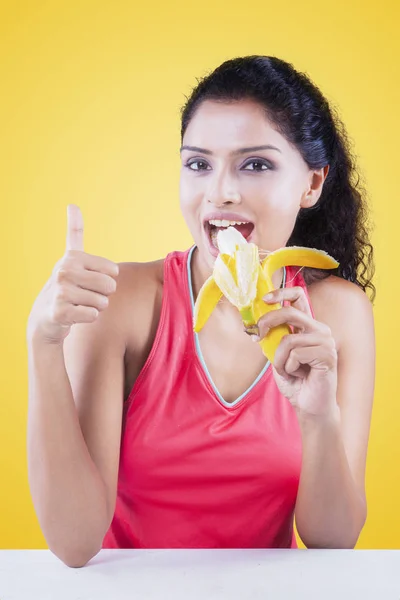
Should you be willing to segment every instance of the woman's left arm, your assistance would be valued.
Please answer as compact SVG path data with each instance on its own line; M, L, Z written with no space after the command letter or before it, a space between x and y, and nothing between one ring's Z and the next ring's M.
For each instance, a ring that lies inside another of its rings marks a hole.
M293 405L297 413L302 437L302 466L295 512L297 530L304 544L310 548L354 548L366 519L365 470L374 388L375 362L375 345L372 306L366 294L355 285L334 276L310 286L310 296L315 316L314 320L303 289L299 287L276 290L269 302L288 300L292 305L266 314L259 322L260 337L264 336L268 329L280 323L289 323L294 329L294 334L284 337L276 352L274 363L274 375L279 388Z

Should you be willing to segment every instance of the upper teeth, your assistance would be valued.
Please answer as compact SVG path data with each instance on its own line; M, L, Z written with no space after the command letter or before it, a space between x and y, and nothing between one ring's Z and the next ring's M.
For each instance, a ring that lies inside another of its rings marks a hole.
M212 219L214 220L209 220L209 223L214 226L219 227L227 227L237 225L242 225L248 223L246 222L232 221L228 220L224 220Z

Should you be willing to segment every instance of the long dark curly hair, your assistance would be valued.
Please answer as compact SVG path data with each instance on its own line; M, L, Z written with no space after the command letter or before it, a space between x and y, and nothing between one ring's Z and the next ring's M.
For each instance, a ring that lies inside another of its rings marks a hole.
M296 71L292 65L276 57L260 56L246 56L226 61L205 77L199 80L182 109L181 118L181 138L200 104L206 100L227 102L251 99L262 105L271 121L290 143L296 147L310 169L319 169L329 165L329 171L319 200L314 207L300 210L292 233L287 245L307 246L324 250L341 263L337 269L330 271L305 269L304 275L307 283L326 277L331 273L355 283L365 291L369 290L372 302L375 297L375 288L371 280L374 272L373 257L373 248L369 240L369 226L365 191L361 184L344 126L336 112L306 74Z

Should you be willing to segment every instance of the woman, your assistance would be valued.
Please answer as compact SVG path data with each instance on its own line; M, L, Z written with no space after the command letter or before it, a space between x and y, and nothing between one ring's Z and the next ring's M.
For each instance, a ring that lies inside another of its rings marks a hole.
M151 264L123 263L119 265L83 252L83 222L78 208L70 205L66 252L34 304L28 323L30 397L28 435L30 489L41 526L50 549L70 566L82 566L103 547L294 547L293 518L306 547L353 548L366 519L364 477L374 382L374 340L372 308L365 292L371 286L372 254L365 227L365 206L354 180L354 171L344 133L319 90L302 74L280 59L260 56L229 60L200 82L188 100L182 114L182 140L181 207L196 246L187 252L175 252ZM198 337L192 333L193 304L217 257L216 233L227 225L237 227L245 237L267 253L285 245L302 245L327 251L341 264L335 273L291 268L275 273L275 290L265 302L282 302L282 309L268 313L259 323L260 338L279 323L289 323L294 333L283 338L271 366L244 330L238 311L226 301L221 302Z

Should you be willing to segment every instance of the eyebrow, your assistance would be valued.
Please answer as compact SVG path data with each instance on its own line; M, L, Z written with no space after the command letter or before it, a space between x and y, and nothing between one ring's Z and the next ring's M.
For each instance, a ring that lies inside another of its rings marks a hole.
M245 154L250 152L254 152L262 150L274 150L281 153L280 149L272 145L262 145L256 146L251 147L241 148L232 152L232 154ZM202 153L202 154L211 155L214 153L209 150L195 146L184 145L180 148L180 152L185 150Z

